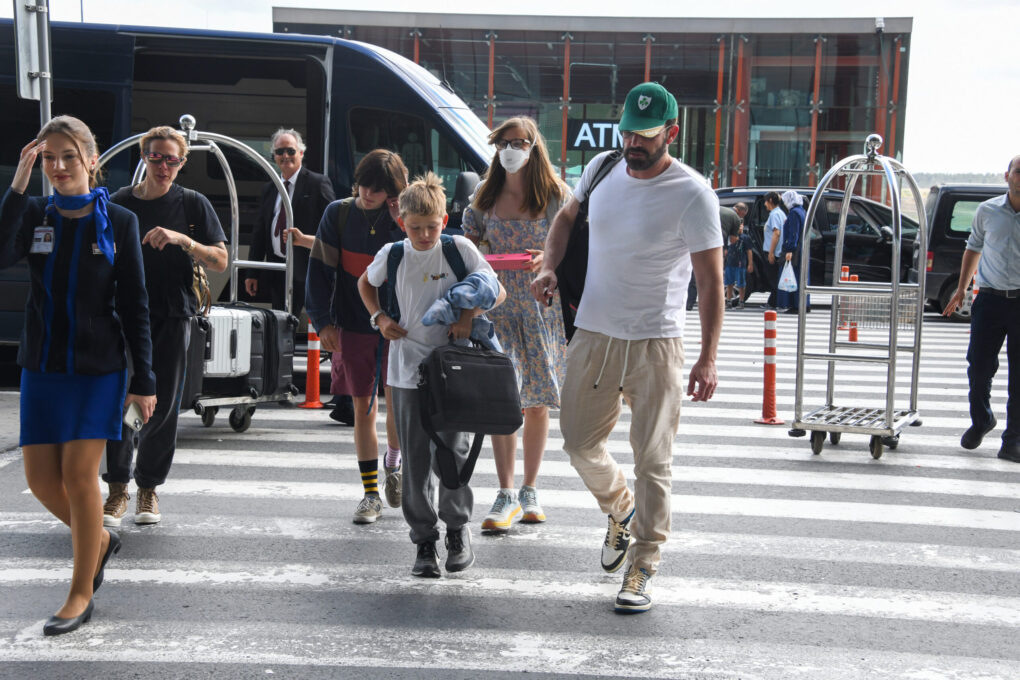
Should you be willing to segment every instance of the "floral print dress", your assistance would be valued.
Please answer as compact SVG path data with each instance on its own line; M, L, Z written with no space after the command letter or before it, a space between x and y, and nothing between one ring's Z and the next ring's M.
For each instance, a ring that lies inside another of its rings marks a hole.
M507 293L506 302L485 314L493 322L497 337L516 368L521 385L521 402L523 408L544 406L558 409L566 361L566 341L558 293L550 306L540 304L530 294L530 284L534 274L529 270L502 270L497 273ZM543 250L550 223L545 215L537 219L502 219L490 213L480 214L468 205L463 212L463 228L466 236L488 241L492 254L524 253L526 249Z

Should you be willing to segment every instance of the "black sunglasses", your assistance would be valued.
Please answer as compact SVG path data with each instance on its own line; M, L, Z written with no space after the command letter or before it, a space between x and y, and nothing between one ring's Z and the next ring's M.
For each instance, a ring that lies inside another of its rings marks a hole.
M290 147L281 147L273 150L273 153L277 156L281 156L285 155L291 156L295 156L297 152L296 148Z
M144 155L146 161L151 164L157 165L165 161L168 167L176 167L181 165L186 160L182 157L163 154L155 152L148 152Z

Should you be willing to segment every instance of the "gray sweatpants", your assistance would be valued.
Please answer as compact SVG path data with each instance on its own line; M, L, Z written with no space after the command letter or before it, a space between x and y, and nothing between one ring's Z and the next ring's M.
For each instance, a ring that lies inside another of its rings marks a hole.
M392 404L387 405L394 409L394 416L403 458L402 469L402 510L410 529L410 540L415 544L438 541L440 537L439 519L445 524L448 532L458 530L469 522L473 503L473 493L468 484L456 490L447 489L439 481L439 471L435 456L435 447L421 424L417 389L391 387ZM439 433L440 438L456 453L458 466L464 465L470 446L470 435L463 433ZM438 514L435 499L438 487Z

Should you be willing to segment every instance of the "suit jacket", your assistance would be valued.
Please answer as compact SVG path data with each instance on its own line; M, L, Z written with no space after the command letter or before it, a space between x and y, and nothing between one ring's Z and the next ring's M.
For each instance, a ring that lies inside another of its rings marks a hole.
M324 210L335 198L335 192L329 179L324 175L313 172L302 166L293 178L294 186L292 201L295 227L307 234L315 235ZM249 259L256 261L285 262L275 252L273 245L275 225L273 221L278 191L273 183L269 182L264 189L261 199L259 215L254 227ZM309 250L301 247L294 247L294 277L295 301L293 313L300 313L298 300L303 303L303 295L308 262ZM257 271L249 269L245 278L259 278L261 286L269 286L274 300L283 300L284 277L271 272L264 272L260 278Z

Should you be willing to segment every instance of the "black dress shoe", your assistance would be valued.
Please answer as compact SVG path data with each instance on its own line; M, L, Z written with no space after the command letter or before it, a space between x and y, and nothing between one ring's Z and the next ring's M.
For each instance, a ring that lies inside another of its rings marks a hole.
M355 416L353 406L348 403L342 402L330 411L330 418L347 426L353 426L355 421Z
M434 541L430 541L418 545L417 556L412 571L412 575L420 577L431 578L440 578L441 572L438 563L436 549L436 545Z
M1020 443L1015 442L1009 443L1004 442L997 455L998 459L1008 460L1016 463L1020 463Z
M85 610L80 615L70 618L62 618L55 616L51 616L44 625L43 632L45 636L54 636L72 632L90 620L94 609L94 604L91 599Z
M972 450L980 446L985 435L993 429L997 423L996 419L993 415L987 427L983 428L973 424L961 437L961 446L965 449Z
M93 595L103 583L105 567L111 556L119 552L121 545L121 540L118 534L112 530L108 530L110 537L109 545L103 557L98 571L93 580Z
M468 569L474 562L475 558L471 544L471 536L469 527L465 526L458 530L448 530L446 537L447 558L446 563L447 572L458 572Z

